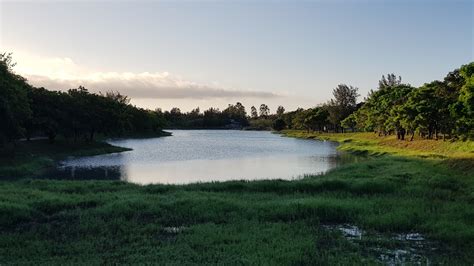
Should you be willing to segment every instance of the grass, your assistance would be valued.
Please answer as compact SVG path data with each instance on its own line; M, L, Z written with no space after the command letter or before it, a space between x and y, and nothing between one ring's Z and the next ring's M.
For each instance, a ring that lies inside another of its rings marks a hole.
M81 141L76 143L62 139L57 140L54 144L50 144L48 140L40 139L42 140L22 141L16 142L15 153L0 157L0 178L15 178L33 176L39 175L47 168L54 166L55 162L64 159L69 156L88 156L126 151L131 149L114 146L104 142L95 142L85 143Z
M186 185L151 185L143 186L115 181L68 181L27 179L0 182L0 263L5 264L138 264L224 264L331 265L378 264L380 257L374 250L384 247L404 249L389 238L395 233L420 233L436 244L436 250L425 254L431 264L472 265L474 261L474 177L473 171L466 171L471 167L472 143L429 142L429 147L414 142L403 148L391 143L390 138L378 139L368 134L326 135L311 135L294 131L286 135L313 138L324 138L342 142L341 148L355 152L374 155L360 162L344 165L320 176L310 176L300 180L234 181L218 183L201 183ZM329 230L324 225L355 224L373 237L348 241L339 231ZM410 156L399 156L404 150ZM445 161L460 162L454 165Z
M385 136L381 137L374 133L367 132L363 133L327 133L309 132L301 130L282 130L284 136L301 138L325 140L335 141L341 143L340 150L365 153L372 155L390 154L406 156L439 157L437 158L454 158L458 159L474 157L474 141L455 141L415 138L414 141L404 140L405 141L397 140L395 135Z
M15 263L55 264L78 263L83 264L159 262L165 264L376 264L376 257L367 254L365 242L356 243L348 241L336 232L326 230L320 225L347 223L357 225L365 230L385 234L400 232L416 232L425 234L429 239L439 241L442 248L430 257L432 263L471 264L474 260L474 181L473 176L432 161L423 159L383 156L358 163L343 166L321 176L315 176L295 181L238 181L184 185L152 185L144 186L112 181L76 181L22 180L0 183L0 261L6 264Z

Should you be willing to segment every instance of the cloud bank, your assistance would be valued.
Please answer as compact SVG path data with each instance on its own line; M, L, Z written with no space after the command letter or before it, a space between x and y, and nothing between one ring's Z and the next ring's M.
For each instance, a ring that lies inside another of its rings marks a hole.
M221 98L275 98L280 96L274 93L262 91L240 90L225 88L214 85L199 83L187 80L167 72L156 72L152 73L148 72L137 73L125 72L91 72L75 63L69 58L54 58L26 57L24 56L16 59L19 63L16 69L17 72L27 78L28 82L35 86L56 90L67 90L72 88L76 88L81 85L94 92L118 91L133 98L190 99Z
M201 99L204 98L231 98L240 97L271 98L279 96L270 92L236 90L228 89L192 82L174 77L167 72L159 73L122 73L110 72L104 73L98 72L85 77L80 77L64 79L58 79L40 75L25 75L29 83L36 86L59 90L66 90L72 88L76 88L81 85L95 92L118 91L133 98L164 98L168 99L187 98Z

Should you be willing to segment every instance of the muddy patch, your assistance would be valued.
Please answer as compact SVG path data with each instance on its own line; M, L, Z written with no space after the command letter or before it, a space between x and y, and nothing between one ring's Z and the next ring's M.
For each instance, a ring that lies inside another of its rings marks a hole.
M339 231L345 238L361 247L363 251L367 256L374 257L380 262L386 265L402 265L407 264L426 265L434 263L433 258L439 250L440 243L428 239L423 235L419 233L384 234L376 232L363 230L355 225L345 224L333 224L329 225L322 225L326 230Z

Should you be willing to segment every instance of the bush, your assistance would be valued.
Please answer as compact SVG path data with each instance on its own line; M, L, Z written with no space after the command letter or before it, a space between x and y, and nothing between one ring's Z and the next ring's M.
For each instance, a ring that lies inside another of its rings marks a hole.
M286 124L284 120L281 118L279 118L274 121L272 126L274 130L279 131L280 131L286 128Z

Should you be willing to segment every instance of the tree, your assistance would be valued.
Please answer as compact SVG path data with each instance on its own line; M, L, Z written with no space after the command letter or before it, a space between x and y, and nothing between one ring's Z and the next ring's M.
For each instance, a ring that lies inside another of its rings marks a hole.
M327 110L325 108L321 107L315 107L317 108L308 109L304 114L305 117L303 121L305 129L318 130L321 132L324 128L328 121L329 114Z
M379 80L379 90L400 85L402 84L402 80L401 76L398 76L398 79L397 76L393 73L389 74L388 73L386 78L383 74L381 80Z
M334 100L333 98L325 107L329 114L329 121L333 124L335 133L337 132L341 122L343 120L353 112L355 111L357 104L357 99L359 95L357 87L349 86L345 84L339 84L333 91Z
M130 104L130 100L132 100L127 96L120 94L120 92L116 91L108 91L107 93L106 91L105 97L110 99L121 104L127 105Z
M7 142L10 142L24 135L25 131L25 124L31 114L27 93L30 88L25 79L13 72L14 63L11 54L4 53L0 55L0 146L5 146Z
M203 124L204 127L209 127L211 128L223 126L228 122L224 120L223 121L221 112L216 108L212 108L212 107L207 110L204 111Z
M32 88L29 92L29 98L31 102L30 106L32 111L31 119L28 121L27 132L27 138L29 139L34 132L41 132L46 135L51 143L55 140L56 136L61 132L66 134L71 127L66 125L69 116L65 109L67 105L66 100L67 94L65 93L49 91L43 88Z
M375 91L371 90L363 106L356 110L354 119L359 128L369 131L373 131L378 132L379 135L383 134L386 135L396 131L400 138L404 138L405 130L402 126L401 128L399 113L400 113L400 105L406 101L408 93L413 89L410 85L401 83L401 77L397 77L393 74L389 74L386 79L384 75L379 82L379 89Z
M281 118L280 117L276 119L273 123L272 128L277 131L281 131L281 130L285 129L286 125L285 121Z
M474 62L462 66L459 71L460 75L465 81L459 92L459 96L456 103L452 104L451 108L451 113L456 120L456 128L459 133L465 136L469 135L474 127Z
M227 108L221 112L227 117L225 118L229 120L231 119L237 121L242 125L248 125L247 115L245 109L245 107L239 102L238 101L235 105L229 104Z
M295 111L293 116L290 116L294 118L291 120L292 128L299 129L304 129L309 130L308 123L306 123L306 118L308 114L308 110L304 110L301 108L296 111Z
M269 107L265 104L261 104L259 109L260 113L260 117L267 118L270 112L270 111Z
M258 116L257 110L255 106L252 106L251 109L251 118L255 119L259 117Z
M278 106L276 113L278 117L280 117L284 114L285 110L285 109L284 107L280 105L281 106Z
M302 108L298 108L297 110L289 112L284 113L282 116L288 128L296 128L295 121L296 116L300 113L304 111Z
M190 119L198 119L200 116L200 109L201 108L197 107L193 109L187 114Z
M413 137L413 129L430 138L437 133L438 127L438 121L439 117L437 100L435 95L436 87L440 83L435 81L431 83L423 85L423 86L410 92L407 102L400 109L402 114L401 117L406 120L412 120L403 122L404 125L410 125L410 121L414 123L413 128L410 128Z
M351 114L343 120L341 122L341 126L344 128L350 128L352 131L353 133L355 130L356 125L357 127L357 122L355 113L353 113Z

